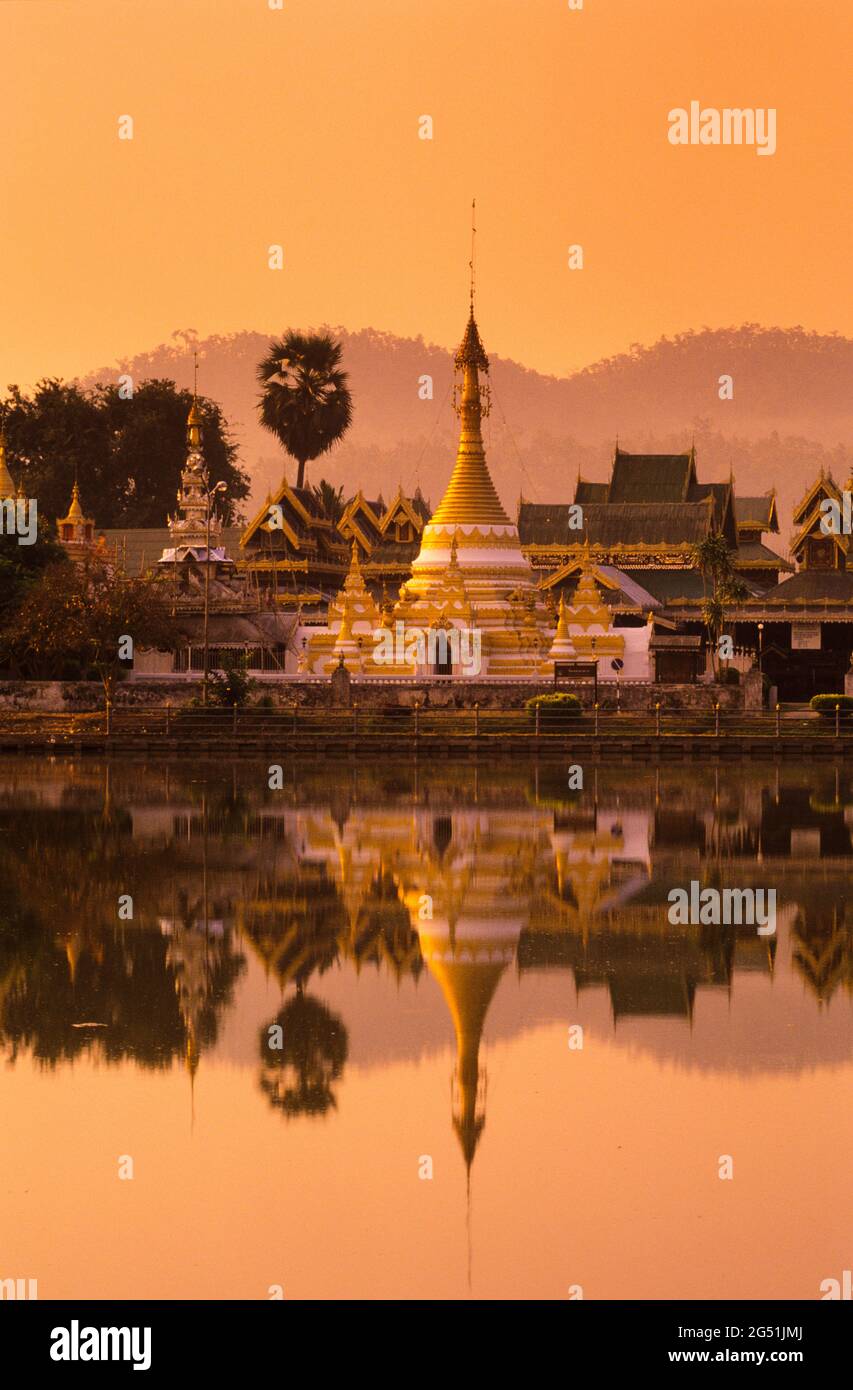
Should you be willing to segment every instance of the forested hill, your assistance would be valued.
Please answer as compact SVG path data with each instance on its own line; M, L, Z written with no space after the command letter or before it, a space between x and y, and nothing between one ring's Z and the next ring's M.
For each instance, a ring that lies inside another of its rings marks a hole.
M520 492L532 500L569 500L578 468L590 479L606 478L615 437L626 450L673 452L695 441L700 478L726 478L732 468L738 493L758 493L776 484L782 515L782 546L787 542L791 506L821 466L845 482L853 463L853 339L743 324L740 328L691 332L606 359L563 379L542 375L508 359L492 355L493 408L485 428L490 465L504 501L513 508ZM452 466L456 428L449 397L452 355L447 349L373 330L331 329L342 341L355 403L354 425L343 443L312 467L314 478L324 475L353 491L360 485L367 495L392 494L399 480L409 490L417 484L436 503ZM267 347L268 335L249 331L199 340L200 390L223 405L259 498L278 480L283 460L278 445L257 423L255 367ZM176 333L170 343L90 375L85 382L113 379L122 370L137 379L166 375L185 387L192 383L192 361L188 333ZM719 378L725 373L733 379L733 399L719 399ZM421 400L418 385L425 375L433 379L433 399ZM488 348L488 323L480 325Z

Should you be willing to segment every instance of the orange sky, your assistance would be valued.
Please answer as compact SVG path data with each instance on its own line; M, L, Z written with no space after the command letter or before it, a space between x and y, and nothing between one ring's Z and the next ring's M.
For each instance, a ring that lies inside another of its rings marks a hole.
M47 374L73 375L155 345L182 327L206 333L333 324L376 327L452 345L465 312L470 197L478 199L478 308L489 350L557 374L666 333L747 321L853 333L849 78L853 8L848 0L585 0L581 13L558 0L289 0L278 13L264 0L6 0L0 6L0 158L4 175L0 232L0 388ZM667 112L695 99L709 106L776 107L779 149L771 158L747 148L674 148L667 141ZM567 270L567 247L584 244L585 270ZM284 270L267 269L269 244L284 246ZM134 116L134 140L118 140L118 117ZM433 116L434 140L418 139L418 117Z

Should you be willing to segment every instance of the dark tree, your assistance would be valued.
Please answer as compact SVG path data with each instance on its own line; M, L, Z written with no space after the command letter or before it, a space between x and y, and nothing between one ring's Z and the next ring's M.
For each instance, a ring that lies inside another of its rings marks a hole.
M112 526L156 527L164 525L166 516L174 511L176 494L187 453L187 418L193 399L191 391L179 391L171 380L151 379L138 386L129 400L121 399L117 385L97 387L95 394L108 425L111 441L111 463L116 485ZM219 496L216 507L228 525L240 516L239 502L249 495L248 475L236 465L237 452L218 404L200 396L199 405L202 417L202 451L211 485L223 480L227 490ZM108 525L97 516L98 525Z
M0 631L10 620L12 615L21 605L30 589L42 576L47 568L55 564L68 563L63 547L48 533L53 529L40 515L37 538L32 545L20 545L16 535L0 534Z
M288 330L283 339L270 343L268 354L258 366L257 376L263 390L259 405L261 423L276 436L284 449L298 462L296 486L303 487L306 462L314 459L330 449L345 433L352 420L352 400L347 384L347 374L340 369L342 347L328 334L308 335Z
M9 469L28 497L36 497L42 517L54 520L66 514L75 477L79 484L83 506L99 528L162 527L173 509L187 452L187 419L193 394L164 379L154 379L138 384L130 397L122 399L118 385L101 385L89 391L57 380L41 380L30 397L12 385L5 403ZM248 476L237 464L237 452L218 404L203 397L198 399L203 421L202 450L212 483L224 480L228 490L218 505L227 524L239 518L239 504L249 493Z
M116 484L110 473L111 444L106 416L92 393L58 380L39 381L31 396L24 395L17 386L10 387L4 410L7 444L7 461L10 472L27 497L37 499L40 516L48 521L66 515L74 481L78 480L84 504L89 512L98 499L97 525L112 526L112 500Z
M278 1015L274 1023L281 1028L283 1046L279 1049L271 1047L269 1028L263 1029L259 1038L262 1061L261 1087L272 1105L290 1117L301 1114L323 1114L336 1105L331 1083L341 1076L348 1052L348 1035L341 1019L330 1012L324 1004L299 990Z
M312 489L313 493L320 505L325 516L336 524L340 521L346 505L343 495L343 485L336 487L324 478L319 483L314 485Z

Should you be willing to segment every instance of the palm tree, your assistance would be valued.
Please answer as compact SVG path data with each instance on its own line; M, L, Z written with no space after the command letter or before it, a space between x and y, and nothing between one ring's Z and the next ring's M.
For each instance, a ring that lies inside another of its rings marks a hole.
M314 485L312 490L314 495L321 507L324 515L337 525L346 506L343 496L343 484L336 488L324 478Z
M719 644L726 622L727 606L732 603L739 603L748 596L748 591L733 569L732 553L724 536L718 532L713 532L704 537L702 541L692 547L693 563L701 571L703 582L703 594L702 615L708 634L714 680L719 679L719 667L718 662Z
M305 464L328 450L344 435L352 420L352 400L347 385L347 374L339 369L342 347L328 334L303 334L288 329L282 340L270 342L268 354L258 366L257 375L263 391L259 404L261 423L274 434L287 452L298 461L297 486L301 488L304 483Z

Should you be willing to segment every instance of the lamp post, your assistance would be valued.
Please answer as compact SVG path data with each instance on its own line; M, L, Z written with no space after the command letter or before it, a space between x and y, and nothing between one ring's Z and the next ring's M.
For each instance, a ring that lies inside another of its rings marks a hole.
M209 594L210 572L210 543L211 509L213 499L216 494L226 490L226 484L222 481L218 482L211 490L207 488L207 477L205 481L206 511L206 544L203 634L204 652L202 703L206 708L208 701L209 657Z
M764 623L760 621L757 626L759 647L758 660L758 668L759 672L762 672L763 647L763 639Z

